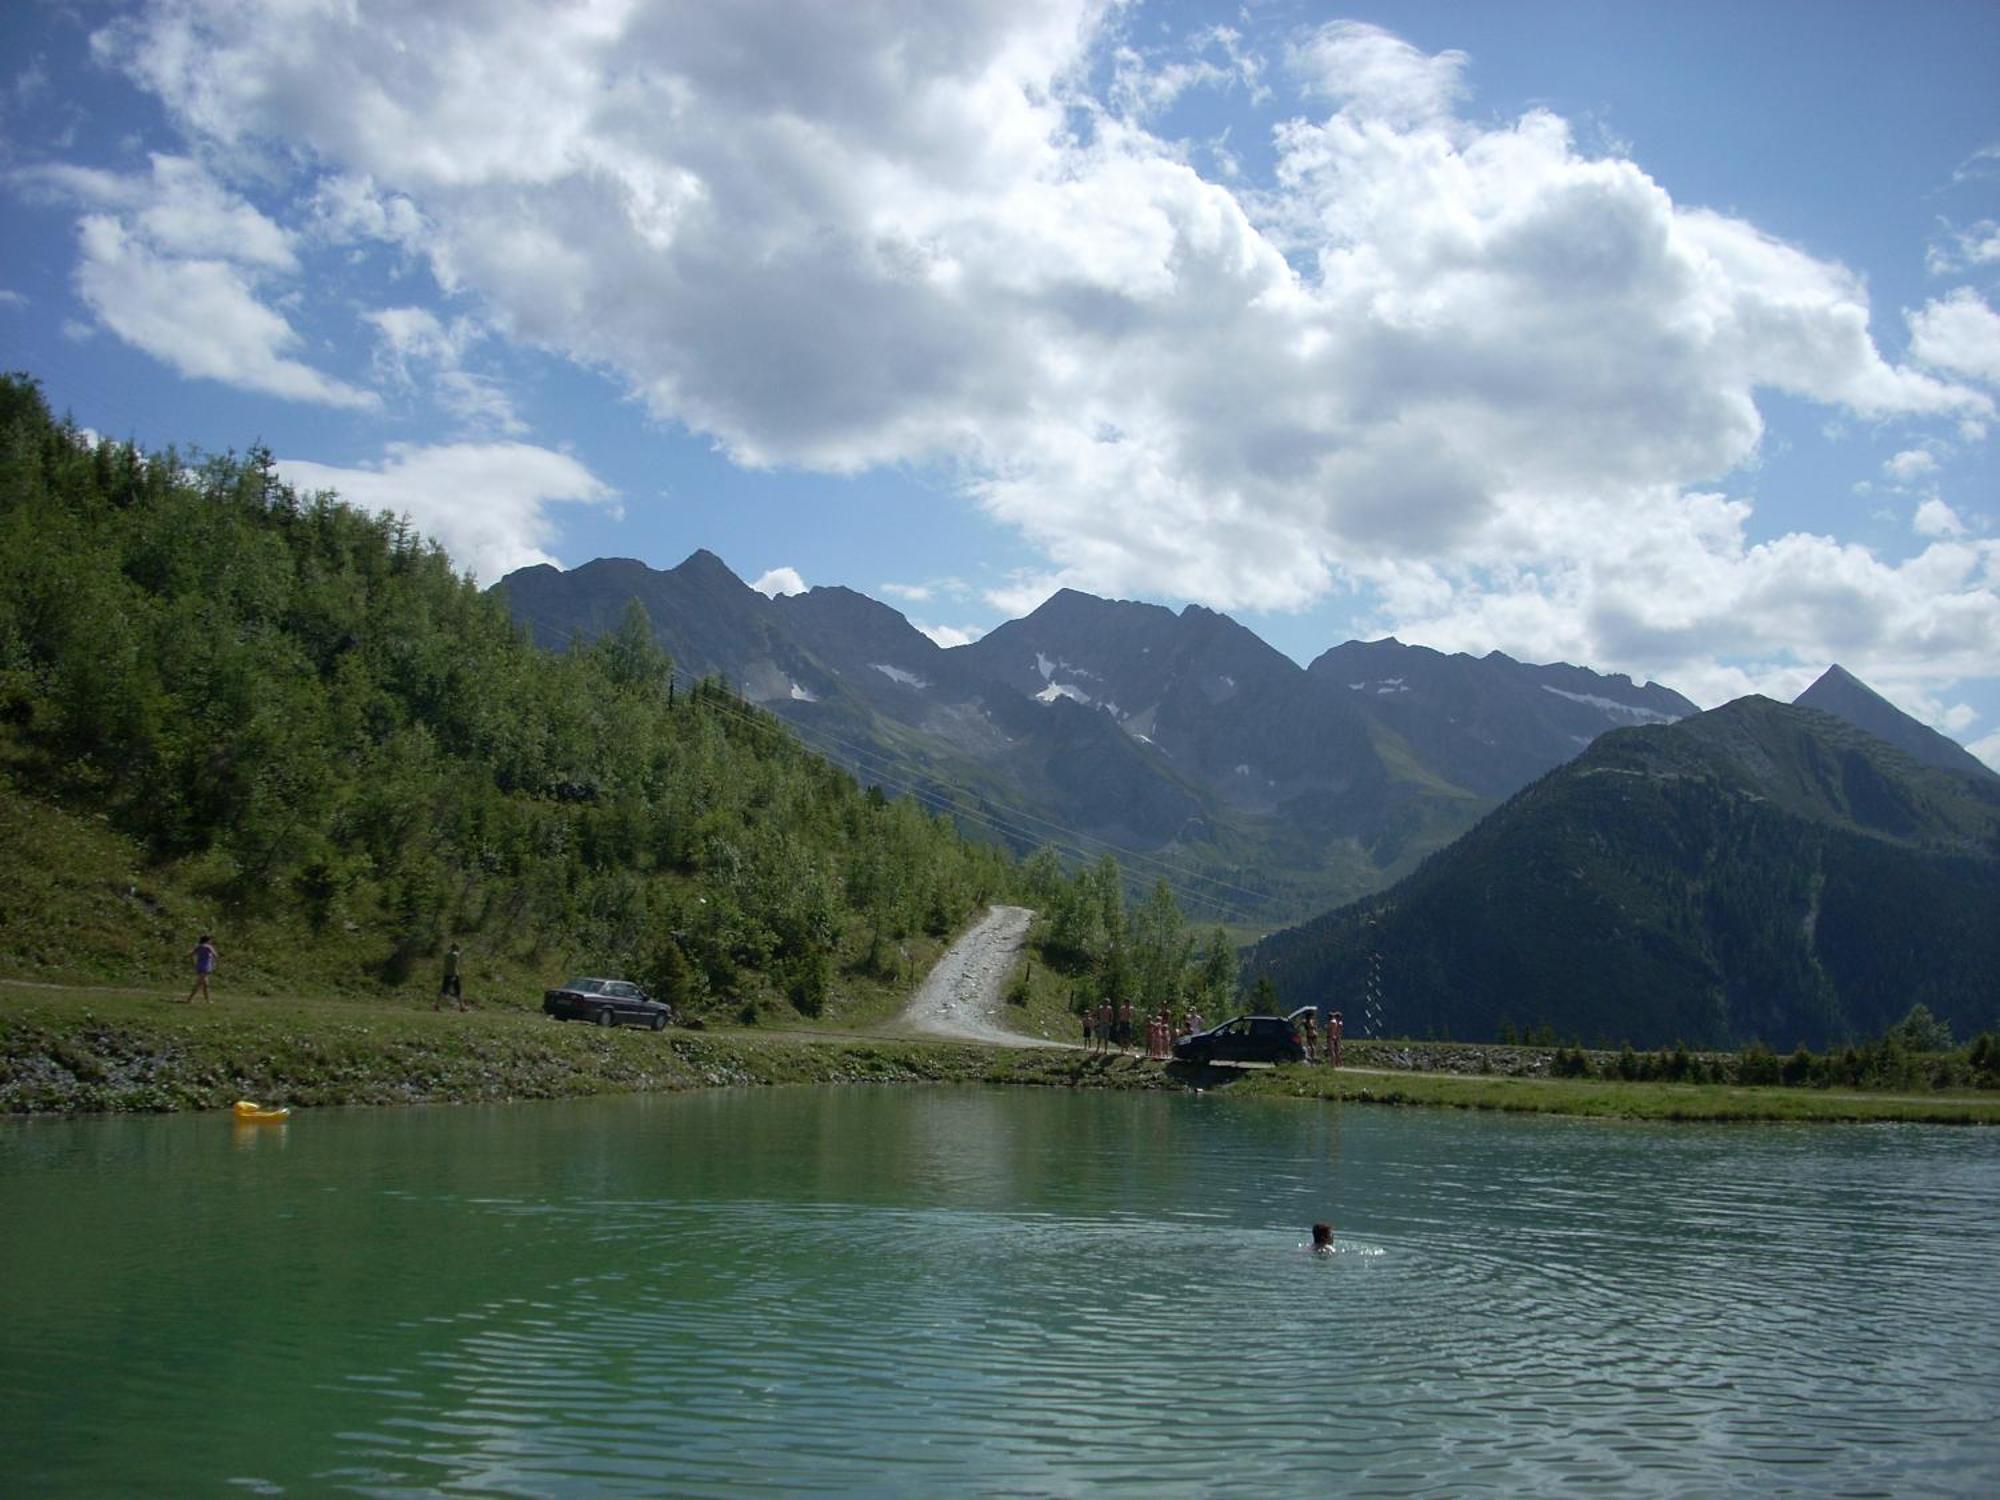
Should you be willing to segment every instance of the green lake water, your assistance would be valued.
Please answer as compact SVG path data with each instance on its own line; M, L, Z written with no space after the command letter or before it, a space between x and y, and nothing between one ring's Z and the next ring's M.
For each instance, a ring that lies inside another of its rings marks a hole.
M0 1124L0 1495L987 1493L1468 1494L1992 1494L2000 1471L2000 1132L1903 1127L1660 1127L1166 1095L862 1087L739 1091L519 1106L304 1113L281 1129L210 1116ZM1301 1248L1315 1218L1336 1222L1340 1253L1316 1258Z

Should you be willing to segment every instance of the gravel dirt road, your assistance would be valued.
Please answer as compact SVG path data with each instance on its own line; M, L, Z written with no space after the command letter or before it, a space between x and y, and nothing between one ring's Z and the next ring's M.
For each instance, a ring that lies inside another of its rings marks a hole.
M1015 1047L1044 1047L1062 1044L1008 1030L1000 1021L1005 981L1020 952L1033 914L1028 908L996 905L941 958L898 1019L904 1028L916 1032Z

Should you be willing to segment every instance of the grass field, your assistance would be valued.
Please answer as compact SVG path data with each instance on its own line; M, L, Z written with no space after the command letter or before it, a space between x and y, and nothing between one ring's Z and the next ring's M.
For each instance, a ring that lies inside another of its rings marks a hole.
M1244 1092L1368 1104L1449 1106L1458 1108L1659 1121L1799 1121L1844 1122L1891 1121L1954 1124L2000 1124L2000 1095L1969 1092L1916 1095L1794 1088L1537 1077L1515 1077L1286 1068L1250 1076L1231 1086Z

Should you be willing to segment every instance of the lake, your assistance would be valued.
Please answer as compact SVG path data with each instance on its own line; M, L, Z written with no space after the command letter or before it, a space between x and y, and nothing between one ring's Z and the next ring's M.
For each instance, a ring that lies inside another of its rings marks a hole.
M534 1105L305 1113L285 1127L240 1127L219 1116L4 1122L0 1136L0 1495L844 1493L1464 1493L1469 1492L1990 1494L2000 1456L2000 1132L1912 1127L1665 1127L1160 1094L859 1087L750 1090ZM1302 1249L1314 1219L1336 1223L1337 1255Z

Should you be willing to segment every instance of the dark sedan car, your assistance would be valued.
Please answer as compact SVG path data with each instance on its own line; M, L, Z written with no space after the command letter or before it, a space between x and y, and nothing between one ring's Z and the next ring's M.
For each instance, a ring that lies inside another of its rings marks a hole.
M627 981L597 978L579 978L545 991L542 1009L553 1018L587 1020L603 1026L628 1025L660 1030L673 1018L672 1007L651 999L639 985Z
M1261 1015L1245 1015L1176 1041L1173 1049L1176 1060L1193 1063L1234 1062L1298 1062L1304 1059L1304 1047L1290 1019Z

